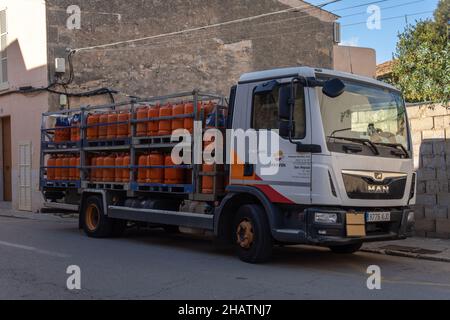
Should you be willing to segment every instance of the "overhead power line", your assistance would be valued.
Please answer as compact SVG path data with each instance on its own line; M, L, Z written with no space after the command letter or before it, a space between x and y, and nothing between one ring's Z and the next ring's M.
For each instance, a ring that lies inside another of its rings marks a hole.
M403 19L406 17L410 17L424 14L433 13L434 11L432 10L430 11L426 11L408 14L404 15L396 16L392 17L382 18L381 21L385 21L398 19L402 18ZM368 22L366 21L363 21L359 22L342 25L342 27L345 27L359 25L365 24Z
M73 51L77 52L95 49L100 48L105 48L124 44L128 44L148 40L158 39L164 37L182 34L224 26L245 22L277 15L284 13L293 12L303 9L310 8L311 5L307 4L308 5L304 5L283 10L248 17L214 24L191 28L173 32L162 34L155 35L146 37L121 41L100 45L91 46L82 48L73 49ZM315 8L321 8L329 4L336 3L343 0L329 0L314 7Z

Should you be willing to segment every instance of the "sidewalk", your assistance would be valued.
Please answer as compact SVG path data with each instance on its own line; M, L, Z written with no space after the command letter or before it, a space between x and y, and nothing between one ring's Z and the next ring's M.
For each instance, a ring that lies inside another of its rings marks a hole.
M0 217L11 217L21 219L39 220L43 221L64 222L73 222L78 221L78 216L73 214L61 213L56 214L54 213L50 214L40 213L25 212L17 211L12 209L4 208L0 208Z
M444 262L450 262L450 239L436 239L417 237L413 237L405 240L378 242L368 243L364 244L361 251L366 252L389 255L414 258L419 259Z

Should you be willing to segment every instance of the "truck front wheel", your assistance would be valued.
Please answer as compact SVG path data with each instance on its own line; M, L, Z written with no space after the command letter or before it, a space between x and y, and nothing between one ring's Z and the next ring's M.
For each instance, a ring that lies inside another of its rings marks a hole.
M264 210L258 205L249 204L240 207L236 215L234 223L234 237L237 254L242 261L250 263L261 263L269 260L272 254L273 241L268 221Z
M329 247L330 249L333 253L344 254L351 254L357 252L362 247L362 243L357 243L353 244L336 246L331 246Z
M104 213L103 204L101 198L97 196L90 196L86 201L83 212L82 221L83 229L87 236L95 238L103 238L115 236L119 236L125 230L126 226L126 222L113 219L107 217Z

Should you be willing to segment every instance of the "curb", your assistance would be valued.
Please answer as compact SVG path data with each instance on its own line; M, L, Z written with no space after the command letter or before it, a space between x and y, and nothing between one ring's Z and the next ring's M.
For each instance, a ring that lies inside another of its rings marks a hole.
M79 218L77 218L72 215L50 214L32 213L24 214L12 212L1 212L0 210L0 217L20 219L29 220L41 221L62 222L77 222Z
M424 260L439 262L443 262L450 263L450 257L446 257L433 255L428 255L420 254L408 253L394 250L376 249L368 248L364 248L359 251L370 253L374 253L377 254L395 256L404 257L417 259Z

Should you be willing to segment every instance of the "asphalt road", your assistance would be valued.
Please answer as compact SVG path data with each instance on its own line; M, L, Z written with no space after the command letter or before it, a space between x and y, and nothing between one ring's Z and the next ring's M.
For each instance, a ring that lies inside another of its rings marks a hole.
M45 221L0 217L0 299L348 299L450 299L450 263L436 262L366 253L344 256L333 254L326 249L306 247L279 247L275 249L273 262L262 265L251 265L241 262L231 253L215 250L210 240L182 235L170 235L158 230L142 232L132 231L121 239L89 239L77 230L77 223L73 221ZM68 290L66 286L66 268L72 264L81 268L81 290ZM368 276L366 272L369 265L379 265L382 274L381 290L368 290L366 284Z

